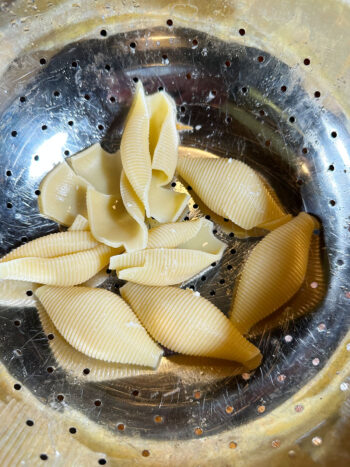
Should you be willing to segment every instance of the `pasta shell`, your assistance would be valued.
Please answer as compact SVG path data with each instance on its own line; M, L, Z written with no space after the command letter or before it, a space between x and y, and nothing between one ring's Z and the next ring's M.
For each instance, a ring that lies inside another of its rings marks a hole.
M35 282L37 283L64 286L76 285L86 281L96 274L107 265L111 255L116 253L117 251L105 245L100 245L94 248L76 253L52 258L30 257L16 259L0 263L0 279L11 279Z
M144 374L154 373L154 371L142 366L121 364L119 363L111 363L89 357L75 349L64 339L55 327L45 311L41 303L37 303L39 317L45 334L53 334L55 339L49 340L50 348L57 362L58 366L62 368L68 373L75 377L82 378L87 381L102 381L128 377Z
M70 231L88 231L89 229L89 224L87 219L83 216L79 214L78 214L72 224L68 229Z
M130 307L117 295L103 289L94 289L83 287L71 287L67 288L44 286L37 289L36 294L56 328L68 343L87 356L109 362L143 365L153 368L157 367L163 352L153 341L142 326Z
M270 315L265 318L254 325L249 332L249 336L256 336L276 327L281 326L286 330L288 327L288 323L311 312L317 308L324 298L327 290L326 275L322 263L320 235L312 235L307 269L304 281L297 293L291 299Z
M143 247L145 242L145 237L143 228L129 214L120 198L117 198L113 195L105 195L97 191L90 186L87 191L87 203L89 223L91 231L94 237L104 244L114 247L122 247L129 251L137 250Z
M149 194L149 203L151 211L151 216L158 221L162 223L172 222L176 222L186 207L189 199L189 195L168 189L163 187L160 181L161 176L153 174Z
M41 194L38 200L41 213L57 222L67 226L71 225L78 214L86 216L86 192L87 184L85 180L75 174L65 161L56 166L52 171L48 173L41 183L40 188Z
M148 241L147 248L157 248L161 247L166 248L175 248L180 244L185 242L197 235L203 223L203 218L196 219L186 222L179 222L162 224L149 230L148 235Z
M234 325L244 334L256 323L275 311L292 297L298 290L304 280L308 262L310 242L315 225L313 217L305 213L300 213L297 217L268 234L262 241L257 244L250 254L244 266L238 283L230 314L230 318Z
M148 193L152 177L151 158L149 150L149 114L142 84L138 83L136 93L130 111L129 111L125 127L122 136L120 149L123 168L126 176L138 197L144 206L148 217L150 214L148 200Z
M108 195L113 194L119 197L120 193L119 182L122 169L121 157L119 151L113 154L106 152L99 143L97 143L78 154L71 157L68 160L76 174L86 180L86 182L100 192Z
M2 258L1 258L0 262L4 262L20 258L31 257L51 258L90 249L98 246L98 242L93 237L90 232L80 231L67 231L47 235L28 242L13 250Z
M161 286L178 284L188 280L198 274L212 263L220 259L215 255L208 254L201 251L177 249L150 249L117 255L110 258L110 269L116 269L119 279L125 280L141 284Z
M125 280L147 285L171 285L180 283L189 279L197 274L206 268L212 263L220 260L226 245L215 237L212 233L212 223L204 219L200 219L198 223L197 232L193 232L193 224L189 223L189 233L194 234L191 239L190 235L184 236L184 227L170 224L156 228L164 232L168 231L170 236L164 235L163 240L160 239L158 247L135 252L127 253L111 257L110 262L110 269L116 269L119 278ZM178 231L177 249L167 247L170 243L174 244L176 233L171 232L171 228ZM188 241L180 243L184 239ZM151 243L152 239L153 234L151 234Z
M86 281L81 284L82 286L94 288L94 287L98 287L101 285L108 279L109 275L106 271L104 267L101 271L100 271L95 275Z
M240 362L250 369L256 368L261 363L261 355L258 349L244 338L220 310L208 301L189 290L185 290L172 287L149 287L128 283L120 289L122 296L130 305L144 326L155 340L171 350L188 355L218 358Z
M164 92L157 93L146 97L147 106L149 111L150 119L149 128L149 147L152 163L152 170L156 172L159 178L159 183L164 185L169 183L173 177L177 163L179 138L176 126L176 108L174 100Z
M213 157L189 157L180 155L178 160L177 169L182 178L188 183L207 206L222 217L227 218L244 229L249 229L280 218L286 214L275 201L265 186L265 183L257 173L247 165L237 160Z
M38 286L37 284L22 281L10 280L0 280L0 306L23 307L31 307L36 305L35 295L27 294L28 291L34 292Z
M178 155L177 151L179 140L176 124L176 107L174 101L166 93L162 92L145 97L143 88L141 83L139 83L127 120L121 143L121 157L125 175L134 191L144 207L147 217L153 217L160 222L169 222L176 221L184 209L189 197L186 193L179 193L164 187L173 177L176 167Z

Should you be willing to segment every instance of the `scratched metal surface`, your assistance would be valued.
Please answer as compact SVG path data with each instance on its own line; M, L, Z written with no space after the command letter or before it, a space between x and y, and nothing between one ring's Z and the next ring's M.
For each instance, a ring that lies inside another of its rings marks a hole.
M125 116L132 97L135 81L142 80L148 92L155 92L161 86L174 97L178 105L178 120L195 127L193 133L184 135L182 144L211 151L224 157L234 157L246 162L266 176L285 206L295 215L301 208L316 215L322 222L324 267L329 271L327 296L321 306L311 314L289 324L287 328L266 333L255 341L264 355L263 365L247 381L241 377L231 377L205 384L199 378L184 382L175 374L138 377L101 383L88 383L72 379L59 368L49 375L47 367L56 365L35 309L0 309L0 358L14 377L33 392L39 400L61 411L66 403L121 436L116 424L123 422L128 428L128 435L162 439L182 439L193 437L195 426L203 426L207 436L255 419L260 403L276 407L298 390L324 366L348 328L348 300L344 289L349 273L349 160L350 136L340 109L332 113L322 106L319 99L305 93L299 72L260 50L223 42L194 30L164 27L150 31L137 31L71 44L50 57L38 54L24 57L13 63L2 86L15 89L1 109L0 126L0 189L1 255L26 241L57 230L58 226L38 214L36 191L42 178L57 162L99 140L109 150L118 146ZM229 310L230 296L244 259L258 239L240 240L225 233L218 227L217 235L229 244L223 260L200 277L188 283L225 312ZM112 275L103 286L117 292L120 284ZM154 424L154 414L164 416L165 424ZM200 390L203 396L199 401L193 398L193 390ZM234 405L235 411L228 417L223 408ZM66 395L63 403L57 402L57 393ZM197 215L191 203L188 217ZM319 365L311 364L314 358L319 358ZM93 405L96 398L103 403L99 406ZM279 373L287 377L278 383ZM14 320L20 320L21 326L14 326Z

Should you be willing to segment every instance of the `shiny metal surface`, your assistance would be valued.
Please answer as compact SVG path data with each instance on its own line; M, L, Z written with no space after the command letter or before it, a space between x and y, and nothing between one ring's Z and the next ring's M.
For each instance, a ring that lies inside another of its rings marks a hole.
M322 223L323 265L328 274L328 291L323 303L311 314L254 339L265 357L263 364L249 379L238 376L206 382L196 372L191 380L183 380L176 372L100 383L90 383L70 378L59 368L49 375L46 368L56 365L34 309L1 309L0 357L10 373L42 402L60 410L69 405L119 436L125 436L116 425L125 423L128 436L169 440L195 438L195 429L200 426L207 435L214 435L262 416L257 410L258 405L268 406L271 410L285 401L321 370L349 328L349 298L346 287L350 272L349 205L350 135L341 109L327 110L322 104L322 97L305 92L299 69L289 67L275 57L261 50L219 40L197 30L164 26L73 43L53 53L27 55L14 62L5 77L9 84L18 78L20 83L2 110L0 122L0 146L1 254L23 242L56 230L58 226L38 214L36 193L40 180L57 162L99 140L109 150L117 148L136 79L141 79L149 93L162 87L174 97L178 106L179 121L194 126L194 132L183 135L182 144L211 151L224 157L234 157L246 162L267 178L286 207L295 215L301 208L317 216ZM218 228L217 235L228 243L229 247L221 263L185 286L192 286L224 311L228 311L235 280L247 255L258 239L236 239ZM111 276L104 285L115 292L121 283ZM161 415L166 423L154 423L154 415ZM192 202L189 207L189 218L197 214ZM57 402L57 394L65 394L64 403ZM234 413L227 415L226 406L234 406ZM20 320L21 326L14 326L14 320ZM95 406L94 400L100 400L103 404ZM200 390L200 399L193 397Z

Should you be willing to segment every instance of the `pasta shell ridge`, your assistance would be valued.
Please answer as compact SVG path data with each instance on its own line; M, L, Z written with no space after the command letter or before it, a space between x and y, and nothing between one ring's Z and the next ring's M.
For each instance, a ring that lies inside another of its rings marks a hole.
M36 294L54 325L63 337L69 344L80 352L90 357L112 363L135 364L147 366L154 368L158 365L163 352L153 341L142 326L132 310L122 298L104 289L93 289L85 287L60 287L44 286L37 289Z

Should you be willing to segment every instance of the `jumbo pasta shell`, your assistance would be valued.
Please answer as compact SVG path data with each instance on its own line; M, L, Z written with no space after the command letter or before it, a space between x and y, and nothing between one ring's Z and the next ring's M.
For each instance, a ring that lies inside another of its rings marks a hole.
M119 183L122 167L120 152L118 151L112 154L104 150L98 142L90 147L68 159L68 161L76 174L86 180L88 184L92 186L98 191L107 195L112 194L120 197L120 192Z
M92 277L108 264L110 256L118 251L105 245L100 245L94 248L80 252L52 258L30 257L16 259L0 263L0 279L11 279L34 282L44 284L67 286L80 284L86 281Z
M163 352L153 341L142 326L130 307L117 295L103 289L94 289L83 287L71 287L67 288L59 287L44 286L37 289L36 294L56 328L68 343L77 350L90 357L108 362L143 365L155 368L158 364Z
M229 219L240 227L248 230L280 218L286 214L271 195L269 190L265 187L265 183L257 173L247 165L237 160L214 157L196 157L180 156L178 160L177 169L182 178L188 183L207 206L213 211L223 217Z
M116 379L152 373L153 371L144 366L136 365L130 365L118 363L111 363L89 357L71 346L62 336L53 324L40 302L36 304L38 311L40 320L46 335L51 334L55 337L48 341L51 350L57 362L57 365L62 368L68 373L75 377L82 378L86 381L102 381Z
M75 174L65 161L56 166L52 171L48 173L41 183L40 186L41 195L38 199L40 211L42 214L62 224L67 226L71 225L78 214L86 216L86 192L87 184L85 180Z
M131 217L125 207L121 198L117 198L113 195L106 195L97 191L90 186L87 191L87 203L89 224L93 236L101 242L114 248L121 247L129 251L137 250L143 247L145 242L145 234L144 230L137 221Z
M122 136L120 149L123 168L126 176L134 190L137 196L145 207L147 215L149 215L148 197L148 193L152 177L151 160L149 149L149 114L142 84L139 83L130 109Z
M257 244L250 254L243 268L238 284L232 305L230 316L232 322L244 335L256 323L275 311L291 298L299 289L304 280L307 268L311 238L315 225L313 217L305 213L300 213L297 217L268 234L262 241Z
M130 305L144 326L155 340L171 350L181 353L194 356L210 357L240 362L250 369L256 368L261 363L261 355L258 349L244 338L220 310L208 301L192 291L171 287L150 287L127 283L121 290L121 295Z
M0 262L4 262L20 258L31 257L51 258L90 249L95 247L99 244L89 231L67 231L65 232L53 233L33 240L13 250L2 258L1 257Z

